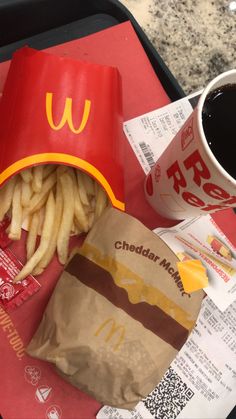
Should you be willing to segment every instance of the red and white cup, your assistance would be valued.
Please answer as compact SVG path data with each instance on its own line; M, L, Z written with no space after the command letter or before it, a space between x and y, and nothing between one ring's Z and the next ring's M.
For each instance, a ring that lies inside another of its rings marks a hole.
M200 98L197 106L186 122L160 157L145 179L145 194L148 201L153 208L161 215L167 218L179 220L215 212L230 207L236 207L236 181L219 163L210 148L208 144L204 133L202 121L202 112L204 103L209 92L228 84L236 84L236 70L230 70L220 75L210 82L203 92Z

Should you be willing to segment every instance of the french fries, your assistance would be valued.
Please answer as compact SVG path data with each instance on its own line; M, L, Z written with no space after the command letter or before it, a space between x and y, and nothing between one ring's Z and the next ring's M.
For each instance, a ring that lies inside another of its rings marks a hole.
M30 223L29 226L29 230L27 238L26 247L27 260L29 260L31 258L35 251L36 246L36 242L39 228L40 216L39 211L36 211L31 217Z
M46 253L34 270L33 273L34 275L38 275L42 273L43 271L48 265L52 259L55 253L57 246L57 240L59 228L60 228L63 209L63 199L61 185L59 181L57 184L56 195L56 199L55 206L56 206L54 223L53 227L53 231L51 239Z
M15 185L17 178L17 176L15 176L8 181L1 190L0 193L1 197L0 216L0 221L2 221L5 215L11 207L12 201Z
M59 260L61 264L65 264L67 262L68 254L68 250L70 234L72 228L74 215L74 202L73 183L72 179L68 173L64 173L60 178L61 185L62 189L63 203L63 211L61 219L61 223L59 228L57 240L57 251Z
M40 192L35 193L30 203L29 209L29 213L32 213L41 208L45 203L47 199L49 192L57 181L57 177L55 172L54 174L54 172L48 176L42 186Z
M87 195L87 191L86 191L84 183L84 179L81 172L77 171L78 190L79 191L80 201L81 199L82 204L89 206L89 200Z
M47 200L45 214L45 218L41 238L39 246L36 251L27 262L20 272L17 275L14 280L14 282L18 282L18 281L22 280L29 275L40 261L46 252L49 244L53 229L53 225L55 214L55 202L52 190Z
M32 187L34 192L40 192L42 187L43 173L43 166L37 166L33 168L33 172Z
M22 216L21 195L21 183L19 179L16 182L13 194L12 205L12 215L9 234L9 238L13 240L19 240L21 237L21 232Z
M13 240L19 240L21 236L22 224L26 222L28 230L26 241L26 255L27 261L25 265L16 277L15 282L21 281L30 274L40 275L48 265L56 253L61 265L66 264L69 258L69 246L70 236L88 232L99 217L108 204L106 193L96 181L78 169L61 165L48 164L27 169L9 180L0 190L0 222L7 212L10 216L11 221L8 231L9 238Z
M96 197L95 212L94 216L96 220L98 219L104 210L107 205L107 197L104 190L98 185L97 184L96 191Z
M25 183L29 183L31 182L33 178L31 170L31 168L27 169L23 170L25 171L20 172L20 176L21 176Z
M30 199L33 192L31 187L30 183L26 183L24 180L22 183L21 199L21 203L23 207L28 207L30 203Z

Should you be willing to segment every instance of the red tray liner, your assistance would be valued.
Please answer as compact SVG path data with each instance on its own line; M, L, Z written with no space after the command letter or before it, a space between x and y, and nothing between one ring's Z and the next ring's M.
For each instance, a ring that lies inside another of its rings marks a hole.
M5 378L0 381L0 392L1 396L0 411L4 419L48 419L46 413L51 406L57 406L60 418L93 419L100 407L99 403L61 379L49 364L33 359L25 354L20 360L16 355L9 340L8 334L16 330L25 347L35 332L54 287L62 270L55 257L47 270L38 280L42 285L41 290L16 310L9 315L0 310L0 335L1 357L0 364L1 376ZM126 22L119 25L78 40L72 41L46 50L56 55L68 57L81 60L85 59L96 64L113 66L117 67L122 77L123 95L123 112L125 120L169 103L168 98L148 60L130 23ZM129 207L129 213L142 215L142 219L147 225L155 223L156 214L150 210L154 216L150 216L149 208L144 199L142 183L145 176L122 131L120 138L125 147L126 183L132 178L135 184L126 187L126 202ZM52 389L50 396L44 403L39 403L36 399L36 389L42 385L46 385ZM25 257L24 239L19 243L13 243L11 249L23 264ZM2 91L8 72L10 61L0 64L0 91ZM132 203L128 193L130 189L137 193L141 199L138 211Z
M31 358L26 355L19 361L7 337L6 330L2 329L9 320L1 310L0 315L1 376L5 379L0 380L0 392L1 396L0 411L4 419L48 419L47 413L51 406L58 406L59 419L94 419L99 408L100 404L61 379L54 371L50 365ZM107 65L112 65L117 67L122 77L123 93L123 115L126 120L163 106L169 103L169 99L148 60L130 23L126 22L84 38L48 49L50 53ZM11 327L16 328L24 344L27 345L38 325L59 275L62 269L55 258L40 279L42 286L41 291L10 315ZM158 216L146 203L143 192L143 182L145 175L124 135L122 133L125 149L125 158L126 208L130 214L134 215L151 228L171 225L169 221ZM228 210L217 215L217 221L222 229L226 230L231 240L236 245L236 218L232 210ZM36 399L35 394L38 387L44 384L53 389L45 403L39 403ZM24 263L24 241L12 245L11 249ZM4 84L9 66L9 62L0 64L0 92Z

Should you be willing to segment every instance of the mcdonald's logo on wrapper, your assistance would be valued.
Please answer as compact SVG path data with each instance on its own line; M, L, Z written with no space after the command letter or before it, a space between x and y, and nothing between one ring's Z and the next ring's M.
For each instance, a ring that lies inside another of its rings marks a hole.
M121 83L120 74L116 68L60 57L30 48L25 47L18 50L13 56L5 85L1 102L0 129L0 152L3 157L0 163L0 186L13 175L26 168L35 165L51 163L68 165L80 169L96 179L106 192L113 206L124 211L123 162L122 148L123 138L123 129Z
M105 343L109 342L114 336L114 335L118 337L117 341L113 347L114 351L118 350L122 343L123 343L125 335L125 329L123 325L121 325L117 324L115 320L112 318L108 318L108 319L104 321L95 333L95 336L99 336L102 332L104 329L108 332L104 338Z

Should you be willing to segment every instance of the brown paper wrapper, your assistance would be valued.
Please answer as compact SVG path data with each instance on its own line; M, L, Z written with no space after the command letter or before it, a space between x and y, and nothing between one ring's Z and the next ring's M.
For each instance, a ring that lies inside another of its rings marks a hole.
M190 295L185 293L177 269L178 258L162 240L135 219L110 207L98 221L88 235L82 247L72 258L57 285L45 312L40 325L27 350L32 356L52 362L63 377L74 385L85 391L103 403L122 408L131 408L155 387L186 340L196 321L204 294L201 290Z

